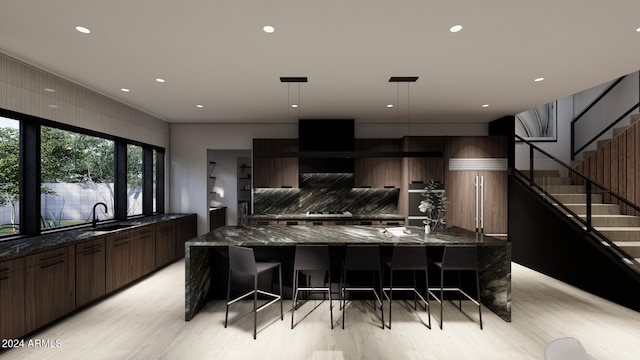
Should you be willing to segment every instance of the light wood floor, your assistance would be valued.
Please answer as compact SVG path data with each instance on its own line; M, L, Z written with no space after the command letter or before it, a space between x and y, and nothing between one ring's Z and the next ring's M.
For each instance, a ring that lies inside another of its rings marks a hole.
M345 331L340 328L341 317L336 303L334 316L335 330L330 330L328 304L320 301L309 302L296 312L296 320L301 320L294 330L290 330L290 302L285 301L285 321L279 321L279 306L271 306L259 314L257 341L252 338L252 317L242 315L250 311L251 303L243 303L232 308L229 328L224 328L224 301L212 301L190 322L184 322L184 262L180 261L125 290L32 336L28 340L59 340L59 348L22 348L0 353L0 359L269 359L541 359L546 342L559 337L570 336L578 338L596 359L640 359L640 313L621 307L513 263L512 288L512 323L505 322L488 310L483 311L484 330L479 330L476 308L469 303L462 305L468 317L461 313L450 303L445 303L445 321L443 331L437 327L439 304L432 302L432 330L425 328L426 312L420 312L418 318L411 307L400 301L394 303L393 329L381 330L378 315L373 313L370 302L353 302L347 308L347 321Z

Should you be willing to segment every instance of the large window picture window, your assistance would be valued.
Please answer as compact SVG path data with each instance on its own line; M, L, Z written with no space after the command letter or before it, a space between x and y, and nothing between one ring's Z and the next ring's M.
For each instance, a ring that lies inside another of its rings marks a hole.
M102 138L44 126L41 129L41 230L79 224L90 223L92 219L92 211L94 204L101 202L107 204L107 214L102 206L96 208L97 216L100 220L113 219L114 213L114 141Z
M127 147L127 216L130 216L142 214L142 204L143 198L142 194L143 168L143 154L141 146L128 144Z
M20 145L19 122L8 118L0 117L0 236L19 233L19 208L20 204L19 200L20 184Z

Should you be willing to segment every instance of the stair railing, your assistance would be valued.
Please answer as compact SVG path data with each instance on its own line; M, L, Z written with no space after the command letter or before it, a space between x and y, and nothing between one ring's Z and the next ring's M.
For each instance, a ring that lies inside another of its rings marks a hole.
M540 191L585 227L586 232L590 233L608 244L608 249L613 251L618 257L626 259L627 261L636 266L636 270L640 269L640 263L625 251L618 246L611 240L592 226L592 206L593 202L592 198L594 194L606 194L640 213L640 207L619 195L610 189L582 174L578 172L552 155L516 134L516 140L529 146L529 173L528 175L518 169L514 169L515 174L526 180L530 186ZM580 216L570 209L545 189L544 183L543 186L536 183L534 177L535 164L536 158L534 157L535 151L543 155L548 159L553 161L555 164L568 171L572 178L584 182L586 190L586 216L584 221Z
M610 130L624 119L635 110L640 107L640 101L627 110L624 114L620 116L612 122L597 134L587 141L579 148L575 149L576 136L575 131L578 122L609 94L612 90L618 86L628 75L619 78L615 81L599 96L590 103L570 124L571 138L571 160L574 160L576 155L580 153L592 144L608 131Z

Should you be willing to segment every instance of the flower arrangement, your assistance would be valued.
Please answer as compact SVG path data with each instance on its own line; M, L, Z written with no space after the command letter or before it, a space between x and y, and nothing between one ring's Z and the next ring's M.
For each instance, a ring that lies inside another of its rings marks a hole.
M431 231L446 227L445 226L445 214L447 206L447 198L444 191L436 190L438 183L432 181L425 186L425 190L422 195L423 199L418 206L419 210L427 216L427 220L424 220L425 225L429 225Z

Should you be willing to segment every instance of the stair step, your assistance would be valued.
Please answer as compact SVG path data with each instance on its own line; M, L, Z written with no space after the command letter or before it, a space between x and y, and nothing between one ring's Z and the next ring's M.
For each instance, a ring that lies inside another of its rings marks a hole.
M552 194L557 200L564 204L566 203L575 204L586 204L586 194ZM599 194L592 194L592 204L602 203L603 199L603 196Z
M595 227L595 229L601 233L609 239L615 242L638 242L640 245L640 227Z
M628 242L618 242L614 241L614 243L624 251L631 256L635 258L640 257L640 241Z
M592 226L597 228L600 227L636 227L640 228L640 217L628 215L592 215L591 222L592 220ZM582 214L577 215L584 220L586 220L586 215Z
M627 128L627 126L623 126L625 127L621 127L612 129L612 134L614 137L619 135L623 133Z
M585 194L585 187L582 185L549 185L543 187L546 191L552 194Z
M607 144L611 142L611 139L606 139L602 140L598 140L597 143L597 148L599 149Z
M587 150L583 151L583 159L586 159L592 155L594 155L596 154L596 150Z
M569 177L547 176L541 176L539 177L534 177L534 182L538 184L551 185L571 185L573 180Z
M534 177L545 176L553 177L556 176L556 177L560 176L560 170L555 169L557 170L534 170ZM522 170L521 172L527 176L530 176L530 171L528 170Z
M620 215L620 206L617 204L608 204L594 203L591 207L591 215ZM572 211L576 214L587 214L587 208L586 204L570 204L564 203L563 205ZM556 206L560 205L554 204Z
M634 114L630 115L630 123L633 124L638 121L640 120L640 113L638 114Z

